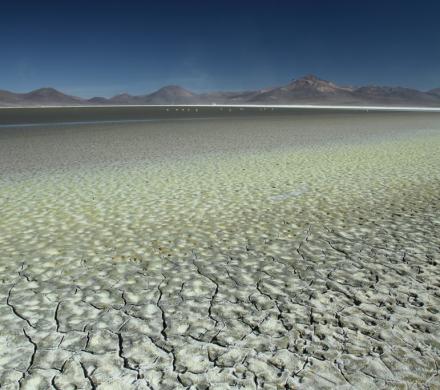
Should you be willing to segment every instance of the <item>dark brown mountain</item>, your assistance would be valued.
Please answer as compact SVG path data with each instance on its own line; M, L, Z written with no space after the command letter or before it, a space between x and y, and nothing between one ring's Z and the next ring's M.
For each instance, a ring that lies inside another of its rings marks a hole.
M45 106L68 105L83 105L86 101L78 97L67 95L53 88L42 88L26 93L16 93L5 91L0 91L0 105L7 106L38 106L40 105Z
M151 94L144 97L147 104L185 104L196 103L198 100L198 96L194 93L176 85L171 85L162 88L155 92Z
M131 95L126 93L118 95L106 100L106 102L101 100L102 103L128 105L165 104L186 104L197 103L199 100L198 95L179 86L175 85L169 85L171 86L166 86L150 94L137 96ZM97 102L95 98L89 100L89 102L93 103Z
M253 91L220 91L205 93L195 93L176 85L167 86L149 94L136 96L124 93L111 98L97 97L87 100L65 94L52 88L43 88L25 94L15 93L0 90L0 106L34 106L73 105L156 105L179 104L303 104L340 105L364 105L440 107L440 88L425 92L407 88L398 87L376 86L346 87L337 85L329 81L321 79L313 75L307 75L301 78L293 80L285 86L275 87Z
M429 93L423 92L413 89L398 87L368 86L364 87L360 87L353 91L353 96L362 103L371 105L375 104L380 105L405 105L428 106L439 106L440 100L439 98Z
M259 94L251 99L252 102L266 104L312 104L365 105L402 106L413 106L440 107L440 94L436 95L434 91L424 92L413 89L398 87L376 86L348 87L338 86L331 82L320 79L313 75L308 75L294 81L285 86L272 89L264 93Z
M104 97L94 97L90 99L88 99L88 103L95 105L108 104L108 99Z
M352 89L348 87L340 87L328 81L320 79L313 75L308 75L298 79L294 80L288 85L271 89L265 92L260 93L252 97L250 101L255 103L270 104L284 104L295 103L299 104L312 103L340 104L347 103L353 103Z

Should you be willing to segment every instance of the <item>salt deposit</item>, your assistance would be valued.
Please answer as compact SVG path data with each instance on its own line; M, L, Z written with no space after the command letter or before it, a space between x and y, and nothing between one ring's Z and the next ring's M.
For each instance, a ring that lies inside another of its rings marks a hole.
M123 125L89 125L74 129L3 132L0 157L3 169L0 181L0 384L5 388L107 388L170 389L194 386L198 388L375 388L438 388L440 357L440 267L440 117L390 118L358 117L359 122L337 117L316 123L313 119L260 121L257 129L251 119L239 121L146 123Z

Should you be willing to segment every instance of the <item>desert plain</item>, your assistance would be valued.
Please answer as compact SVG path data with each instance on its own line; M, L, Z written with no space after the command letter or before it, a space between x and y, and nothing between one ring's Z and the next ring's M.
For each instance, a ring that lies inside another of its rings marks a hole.
M0 126L0 388L5 389L313 389L440 389L440 113L406 112L372 112L317 112L231 117L227 112L211 117L164 118L148 121Z

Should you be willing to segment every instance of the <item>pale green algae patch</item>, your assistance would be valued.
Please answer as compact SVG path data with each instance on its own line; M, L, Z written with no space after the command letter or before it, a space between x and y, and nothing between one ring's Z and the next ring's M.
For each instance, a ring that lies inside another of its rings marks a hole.
M0 222L1 242L4 258L9 265L16 256L50 256L68 254L87 257L97 254L120 255L153 262L160 251L178 254L180 250L207 244L231 245L231 241L257 238L261 234L274 233L285 218L298 226L316 222L330 214L335 218L353 208L379 208L393 202L404 208L403 197L421 197L421 201L435 198L440 174L440 139L437 135L427 137L360 145L335 145L304 149L291 152L283 151L248 154L199 157L177 163L136 164L40 175L27 180L4 180L1 187L0 204L2 215Z
M150 164L136 163L82 169L62 170L27 178L13 175L2 178L0 192L0 266L2 302L0 306L0 384L32 388L75 385L80 388L140 388L171 389L194 385L218 388L257 387L328 388L353 385L359 388L400 388L407 385L437 386L440 361L439 293L440 203L440 135L422 135L404 139L345 145L341 144L280 151L216 155Z

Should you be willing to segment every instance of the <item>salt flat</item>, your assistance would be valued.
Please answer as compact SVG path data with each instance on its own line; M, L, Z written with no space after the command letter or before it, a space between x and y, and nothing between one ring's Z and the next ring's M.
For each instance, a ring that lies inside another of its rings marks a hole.
M440 384L440 270L440 114L429 113L348 113L336 114L204 119L129 123L0 128L0 383L5 389L24 388L144 389L205 388L438 388Z

